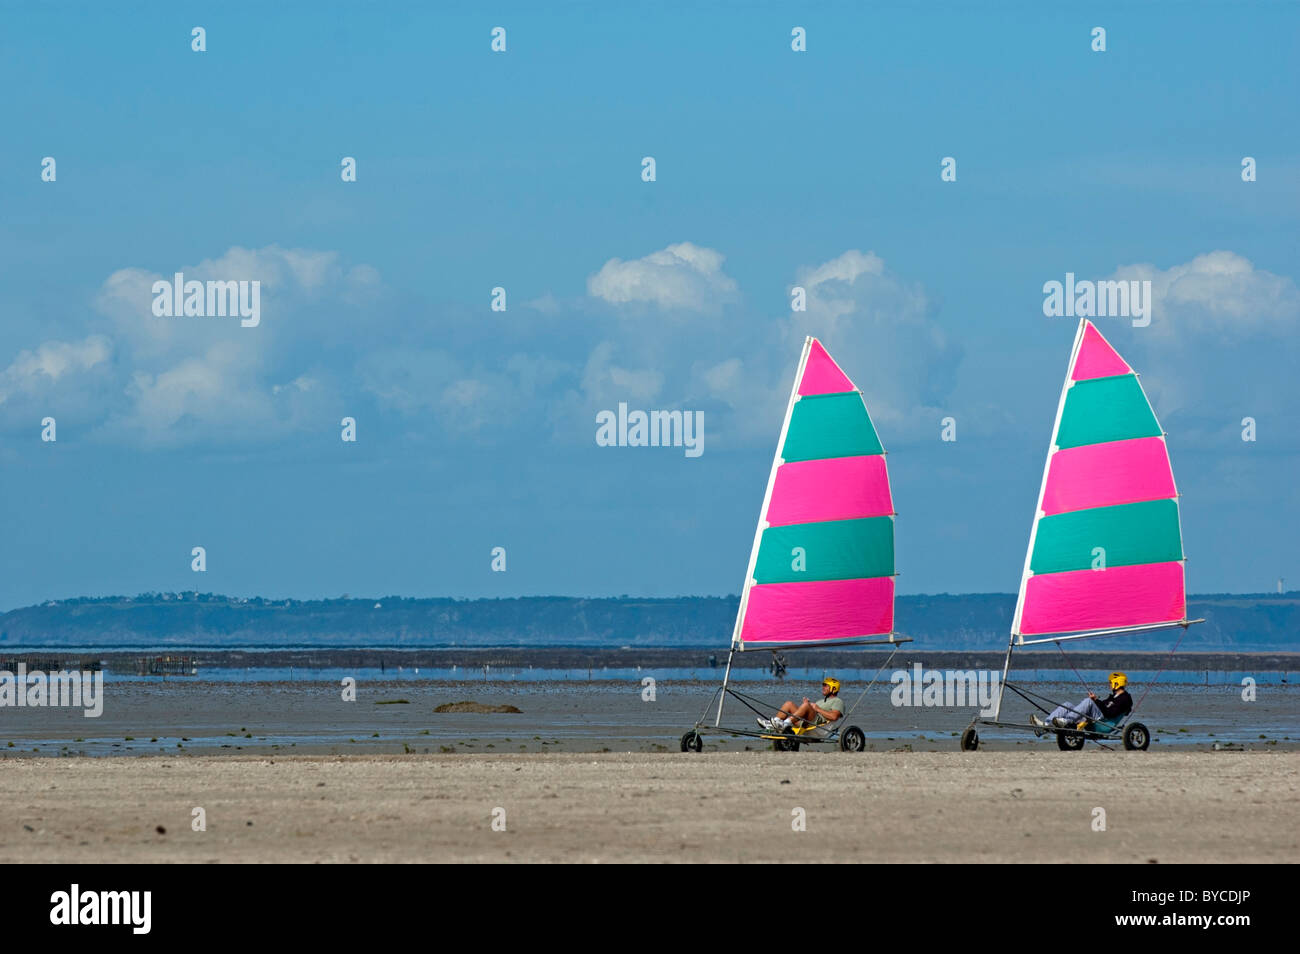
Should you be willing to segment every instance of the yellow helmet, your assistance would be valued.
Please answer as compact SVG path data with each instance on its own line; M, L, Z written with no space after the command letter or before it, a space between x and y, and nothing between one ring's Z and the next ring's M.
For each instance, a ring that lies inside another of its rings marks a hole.
M823 685L828 686L833 693L838 693L841 685L839 680L833 677L828 676L823 679Z
M1109 680L1110 687L1114 690L1127 686L1127 675L1119 671L1110 673Z

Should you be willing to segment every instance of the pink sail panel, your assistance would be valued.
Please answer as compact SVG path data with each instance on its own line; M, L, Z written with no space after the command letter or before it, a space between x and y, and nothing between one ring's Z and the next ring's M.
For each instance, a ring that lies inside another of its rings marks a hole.
M1093 570L1089 569L1031 576L1027 581L1020 630L1021 635L1043 635L1107 629L1183 620L1185 615L1184 569L1180 561Z
M1084 336L1079 349L1071 378L1076 381L1133 373L1131 367L1124 361L1104 338L1090 321L1085 324Z
M773 526L891 515L893 508L888 476L883 455L873 455L786 463L779 467L767 514L768 525Z
M838 367L818 340L813 338L798 390L800 396L847 392L855 390L854 385Z
M1041 508L1045 515L1175 497L1176 492L1166 447L1161 437L1151 437L1075 447L1058 451L1052 457Z
M890 577L864 579L761 584L750 587L741 638L745 644L766 642L779 643L817 642L891 633L893 624L894 579Z

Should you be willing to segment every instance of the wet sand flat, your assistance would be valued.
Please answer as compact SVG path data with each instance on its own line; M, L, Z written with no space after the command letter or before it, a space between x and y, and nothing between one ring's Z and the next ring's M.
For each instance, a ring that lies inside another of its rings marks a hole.
M338 685L323 682L106 684L102 717L86 718L74 708L0 708L0 761L18 755L62 756L261 755L484 754L574 752L678 753L680 736L705 714L712 724L718 684L660 682L651 702L639 682L545 682L361 683L354 701L344 701ZM1256 701L1244 702L1239 686L1160 686L1143 701L1140 718L1152 731L1152 750L1229 744L1254 748L1300 748L1300 685L1261 687ZM893 706L887 687L875 687L847 719L865 730L869 750L957 751L959 734L975 713L971 708ZM1052 740L1010 730L981 729L982 748L1056 751ZM772 712L784 700L808 696L813 686L793 684L745 686L745 691L768 701ZM768 747L755 739L709 733L706 752ZM441 706L468 701L519 708L519 713L437 712ZM754 713L729 699L723 724L755 730ZM1074 699L1083 694L1077 685L1034 684L1051 698ZM1004 713L1009 720L1026 723L1030 707L1009 699Z
M1293 862L1300 858L1300 752L1130 752L1090 749L1080 753L1038 751L837 753L833 751L580 754L285 756L159 756L124 759L21 757L0 761L0 862L826 862ZM207 831L191 830L193 808L205 809ZM1098 807L1105 810L1105 831L1094 830Z

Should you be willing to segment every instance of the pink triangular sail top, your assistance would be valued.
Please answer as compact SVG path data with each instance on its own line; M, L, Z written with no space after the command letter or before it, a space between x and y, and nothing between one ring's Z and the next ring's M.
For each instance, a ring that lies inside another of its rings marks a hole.
M1132 373L1130 366L1124 361L1090 321L1085 321L1084 336L1079 348L1071 379L1077 381Z
M799 396L847 392L855 390L854 385L839 368L818 340L814 338L811 343L803 375L798 386Z

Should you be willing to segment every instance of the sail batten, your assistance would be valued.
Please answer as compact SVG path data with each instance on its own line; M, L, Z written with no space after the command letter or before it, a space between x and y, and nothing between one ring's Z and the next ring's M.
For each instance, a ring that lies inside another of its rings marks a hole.
M1011 635L1026 643L1025 636L1135 631L1187 622L1179 500L1164 435L1136 373L1086 318L1080 324L1062 392L1032 528Z
M760 515L733 636L734 649L840 644L892 637L894 597L894 511L884 451L861 393L816 338L809 337L804 345Z

